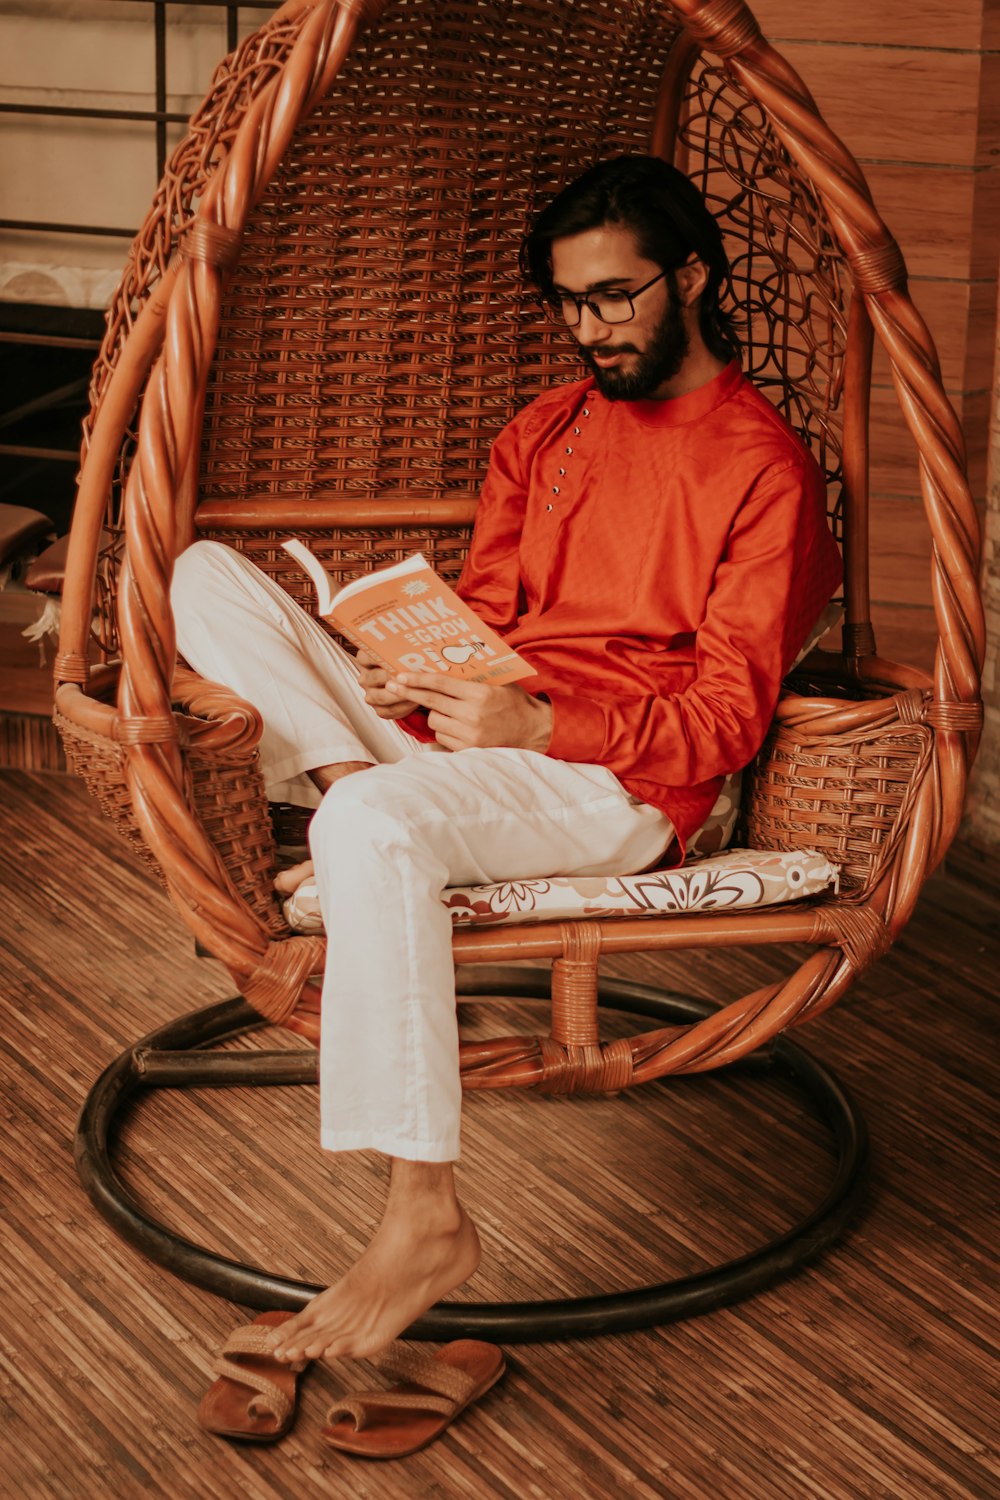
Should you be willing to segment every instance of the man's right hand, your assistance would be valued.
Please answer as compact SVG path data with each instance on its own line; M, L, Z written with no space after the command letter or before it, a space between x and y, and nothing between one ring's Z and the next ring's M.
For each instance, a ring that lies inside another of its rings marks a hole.
M392 720L407 716L417 710L418 704L387 689L388 672L382 665L361 647L356 658L360 671L360 682L363 689L366 703L383 719Z

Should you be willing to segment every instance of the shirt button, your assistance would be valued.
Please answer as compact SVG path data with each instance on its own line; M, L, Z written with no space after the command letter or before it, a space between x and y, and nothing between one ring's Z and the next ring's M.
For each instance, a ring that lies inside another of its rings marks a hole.
M590 413L589 409L584 408L581 414L585 417L589 417Z
M546 509L549 513L553 510L553 506L550 502L546 505Z
M576 426L573 430L573 435L580 435L582 430L582 429Z
M558 486L552 486L552 494L557 495L561 492Z
M561 477L565 477L567 470L564 468L559 468L558 472Z
M564 452L568 455L571 455L573 453L573 449L567 446Z

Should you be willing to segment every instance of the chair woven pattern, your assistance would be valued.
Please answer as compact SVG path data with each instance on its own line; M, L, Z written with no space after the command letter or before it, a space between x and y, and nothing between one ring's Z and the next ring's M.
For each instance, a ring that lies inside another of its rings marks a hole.
M831 524L839 538L841 517L842 389L847 337L849 279L816 191L779 143L761 108L716 61L703 57L693 68L680 130L678 162L698 184L723 228L731 269L732 303L739 311L746 373L777 407L810 448L827 476Z
M238 893L274 937L289 932L271 888L278 866L275 843L267 813L264 789L257 759L229 762L193 751L188 753L194 806ZM56 711L54 720L64 746L69 770L79 775L121 837L165 887L168 880L137 825L126 777L124 746L102 735L95 734Z
M419 551L441 576L453 584L457 581L468 545L471 528L425 528L406 526L388 526L383 528L358 528L310 533L309 546L335 580L344 583L373 567L387 566ZM280 546L280 540L274 531L212 528L212 537L239 550L280 584L303 608L315 611L315 590L302 569Z
M894 852L931 756L934 734L925 724L890 725L878 730L805 738L780 723L773 728L747 774L743 821L745 840L750 847L785 850L813 847L841 868L841 893L859 900L876 886Z
M539 47L538 0L490 0L473 15L465 4L411 0L393 5L352 51L329 98L298 133L246 231L242 255L225 300L203 431L202 499L475 494L483 478L493 437L514 412L558 378L575 374L565 337L542 321L516 270L519 244L535 212L560 185L597 157L647 149L660 74L678 25L641 0L602 5L547 4L548 44Z

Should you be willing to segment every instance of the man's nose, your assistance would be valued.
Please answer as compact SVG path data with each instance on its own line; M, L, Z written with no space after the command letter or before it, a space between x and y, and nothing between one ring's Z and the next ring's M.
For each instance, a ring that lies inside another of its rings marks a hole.
M580 322L574 331L576 335L578 342L587 347L605 342L612 333L611 327L596 316L585 303L581 310Z

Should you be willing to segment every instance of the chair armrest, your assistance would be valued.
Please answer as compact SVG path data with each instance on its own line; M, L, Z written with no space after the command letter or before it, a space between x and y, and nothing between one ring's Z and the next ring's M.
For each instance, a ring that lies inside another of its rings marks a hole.
M208 681L187 667L177 665L172 684L172 698L185 712L178 716L192 748L201 753L226 752L228 757L249 758L257 748L263 729L262 717L254 707L223 685Z
M259 744L263 726L260 715L254 707L220 684L208 682L186 667L177 666L172 686L172 696L180 711L174 714L181 740L198 756L217 756L230 760L249 760ZM78 727L118 744L137 739L123 724L114 703L121 663L114 663L94 670L89 692L74 683L62 683L56 691L55 706L58 712Z

